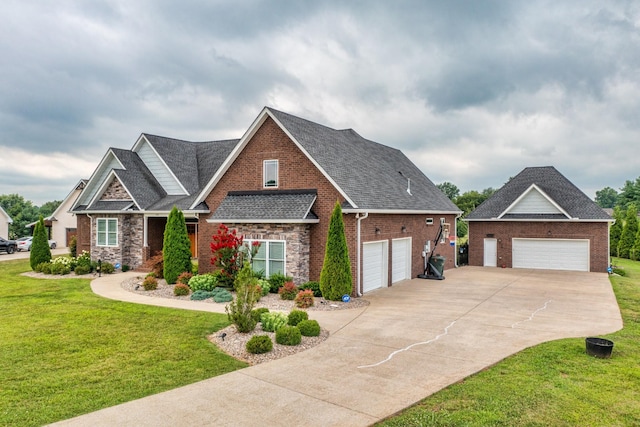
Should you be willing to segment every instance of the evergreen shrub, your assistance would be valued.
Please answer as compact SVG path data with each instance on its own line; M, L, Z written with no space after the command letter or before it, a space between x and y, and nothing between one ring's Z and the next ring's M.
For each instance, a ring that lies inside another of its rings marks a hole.
M288 316L281 312L266 312L261 315L261 325L263 330L269 332L275 332L279 328L288 324Z
M285 325L276 330L276 341L278 344L292 346L299 345L301 342L301 331L298 327L294 326Z
M319 336L320 332L320 328L319 323L315 320L302 320L297 326L303 336L311 337L314 336Z
M300 310L293 310L289 313L288 318L288 325L295 326L303 320L308 320L308 313L304 311Z
M254 354L261 354L269 352L273 349L273 343L271 339L268 335L255 335L248 341L246 345L246 349L249 353Z

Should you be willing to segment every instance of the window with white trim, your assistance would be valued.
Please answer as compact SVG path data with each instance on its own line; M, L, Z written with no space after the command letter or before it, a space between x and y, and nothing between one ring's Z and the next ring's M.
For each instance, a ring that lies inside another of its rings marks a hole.
M278 188L278 160L264 160L263 165L263 182L264 188Z
M97 246L118 246L118 220L115 218L97 218Z
M265 277L269 277L275 273L279 273L286 274L285 269L285 241L273 240L251 240L245 239L245 242L251 247L252 243L257 241L261 244L256 254L252 260L252 266L254 271L264 271Z

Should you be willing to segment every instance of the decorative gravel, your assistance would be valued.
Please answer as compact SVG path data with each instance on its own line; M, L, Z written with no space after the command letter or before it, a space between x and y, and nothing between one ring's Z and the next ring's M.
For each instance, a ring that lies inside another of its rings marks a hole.
M263 331L259 322L254 331L245 334L237 332L236 327L231 325L208 336L209 341L218 346L221 350L235 358L246 362L251 365L255 365L295 354L313 347L319 344L328 338L329 332L321 327L321 331L319 337L302 337L302 343L296 346L279 345L275 341L275 333ZM158 289L150 291L145 291L142 286L143 276L139 276L122 282L121 286L128 291L147 296L186 300L190 300L190 296L174 296L173 291L174 285L167 285L163 279L158 280ZM352 309L368 306L369 302L362 298L353 298L348 304L341 301L329 301L316 297L313 306L303 310L309 312L309 318L313 319L313 311L326 311ZM271 293L261 298L254 308L267 307L271 311L281 311L287 313L296 308L294 301L282 300L279 295ZM264 354L252 354L246 351L246 343L255 335L268 335L273 343L273 350ZM205 304L219 304L224 306L228 303L217 303L211 299L195 302Z

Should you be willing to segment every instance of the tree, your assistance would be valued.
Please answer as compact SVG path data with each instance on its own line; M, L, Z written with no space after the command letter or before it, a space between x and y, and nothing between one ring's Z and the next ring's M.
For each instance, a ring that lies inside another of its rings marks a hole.
M0 204L9 216L12 218L13 222L9 227L9 238L12 239L18 238L27 234L26 225L34 222L38 220L38 208L18 194L11 194L7 195L0 195Z
M63 201L59 201L55 200L57 201L52 201L44 203L39 209L39 214L46 218L52 215L62 202Z
M459 188L455 185L449 182L444 182L442 183L437 185L437 186L449 199L453 201L454 200L459 196L460 192Z
M615 208L618 197L618 194L616 190L610 187L606 187L596 192L595 201L600 207L605 208Z
M456 235L458 238L462 238L466 236L468 232L468 224L464 221L460 219L456 222Z
M50 262L52 257L45 229L43 217L41 215L35 226L30 255L30 265L33 271L38 265L42 263Z
M630 258L632 249L634 245L635 239L638 232L638 225L637 210L635 204L631 203L627 208L625 222L618 246L618 256L624 258Z
M220 224L216 235L212 237L212 242L210 245L213 255L211 259L211 264L215 266L216 270L221 272L218 281L222 280L221 285L227 287L233 287L234 281L238 273L241 255L241 251L244 237L236 235L236 230L230 231L224 224Z
M624 221L624 215L622 210L619 206L615 206L613 213L613 217L615 221L612 225L610 229L610 256L618 256L618 246L622 233Z
M618 196L618 203L623 209L627 208L629 204L633 203L637 206L640 206L640 176L635 181L627 180L620 193Z
M352 277L351 268L340 204L337 201L330 220L327 238L324 261L320 276L320 288L323 297L328 300L339 300L344 294L351 294L352 288Z
M164 266L164 277L168 284L172 284L176 283L178 276L185 272L192 272L190 240L189 239L184 216L181 210L174 206L170 213L165 227L163 244Z
M454 203L463 211L463 216L467 215L488 198L488 196L480 193L474 190L472 190L464 193L455 199Z
M636 261L640 260L640 226L639 228L635 238L634 244L631 250L631 259Z

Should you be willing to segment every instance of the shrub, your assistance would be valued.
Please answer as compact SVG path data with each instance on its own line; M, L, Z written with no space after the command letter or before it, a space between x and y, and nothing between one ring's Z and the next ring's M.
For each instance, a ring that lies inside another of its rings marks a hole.
M617 268L613 268L612 272L620 276L626 276L626 271L623 269Z
M295 303L298 308L308 308L313 306L315 302L314 297L313 291L310 289L306 289L308 290L303 290L299 291L295 298Z
M144 280L143 282L143 286L146 291L154 290L157 289L158 283L157 278L151 275L147 275Z
M269 277L268 281L270 285L270 293L278 293L279 289L287 282L293 281L293 277L282 275L284 274L277 272L279 273L274 273Z
M627 208L625 223L622 229L622 231L618 245L618 256L622 258L632 259L632 250L636 236L638 232L638 226L637 209L634 203L630 203Z
M189 294L190 290L190 289L187 284L179 283L174 286L173 292L175 296L185 296Z
M324 261L320 276L320 286L323 297L328 300L340 300L344 294L350 294L352 290L352 283L351 268L340 204L336 202L330 221L328 230Z
M163 267L163 271L164 277L169 284L176 283L178 276L184 272L189 272L192 270L191 257L191 243L189 238L183 213L174 205L168 217L164 232L163 245L164 262Z
M102 262L101 265L101 270L103 274L111 274L115 272L115 268L114 265L108 262Z
M39 219L35 226L32 241L30 255L30 266L34 271L38 264L51 261L52 258L42 215L40 215Z
M298 289L293 282L289 281L288 281L278 290L279 296L280 294L281 299L286 300L294 300L294 299L298 292Z
M295 326L290 326L286 325L276 330L276 341L278 344L285 345L293 346L301 344L301 331Z
M91 268L90 266L82 265L77 265L74 270L76 275L83 275L91 273Z
M261 315L261 325L263 330L269 332L275 332L279 328L288 324L288 316L281 312L266 312Z
M60 263L51 263L51 274L60 275L64 275L69 274L71 270L68 266Z
M236 295L236 299L226 306L226 310L229 319L236 327L239 333L246 333L250 332L255 328L256 324L251 314L256 300L256 291L258 279L253 276L251 267L249 263L245 262L242 268L238 273L235 281Z
M35 271L40 272L46 274L51 274L51 263L49 262L44 262L37 265Z
M217 232L212 238L212 242L210 246L213 255L211 259L211 264L215 266L217 271L220 271L221 277L218 278L218 282L222 284L226 287L232 287L241 267L243 266L240 262L240 252L243 240L242 236L238 237L235 230L231 230L223 224L220 224Z
M123 264L122 267L122 272L126 272L130 270L130 266L126 264Z
M314 336L319 336L320 332L320 326L316 320L302 320L297 326L303 336L311 337Z
M293 310L289 313L288 318L288 324L292 326L295 326L303 320L308 320L308 313L304 311L300 310Z
M269 309L265 307L260 307L262 308L257 308L252 310L251 314L254 319L257 322L255 323L261 322L261 317L263 313L268 313L269 311Z
M320 288L320 283L316 281L310 281L300 286L299 287L300 290L310 290L313 292L313 296L316 297L321 297L322 295Z
M194 291L202 290L207 291L213 291L217 284L215 277L211 274L204 274L198 275L192 277L188 282L189 287Z
M268 335L255 335L248 341L246 345L246 349L249 353L256 354L261 354L269 352L273 349L273 343L271 339Z
M75 268L80 267L78 266L88 268L89 272L93 271L92 268L92 264L89 252L83 250L82 254L75 259Z
M154 273L156 278L163 278L164 270L164 260L162 252L160 252L143 263L143 268L150 269Z
M77 238L75 235L71 237L69 244L70 255L73 259L74 258L77 256Z
M203 300L214 297L214 292L210 291L201 290L197 290L192 293L190 299L193 300Z
M259 279L258 282L258 284L261 288L261 296L266 296L270 291L270 282L264 279Z
M177 279L177 283L188 285L189 284L189 280L193 277L193 273L189 272L184 272L180 274Z
M229 302L233 301L233 297L231 293L227 290L223 288L215 288L214 290L214 294L213 298L216 303L220 303Z

